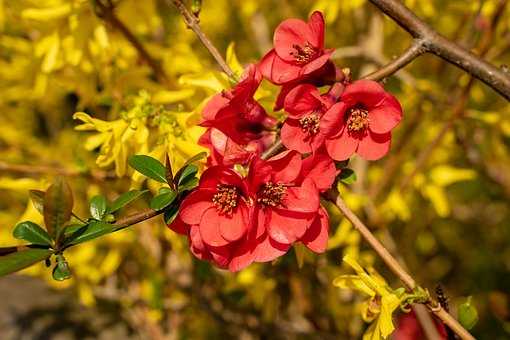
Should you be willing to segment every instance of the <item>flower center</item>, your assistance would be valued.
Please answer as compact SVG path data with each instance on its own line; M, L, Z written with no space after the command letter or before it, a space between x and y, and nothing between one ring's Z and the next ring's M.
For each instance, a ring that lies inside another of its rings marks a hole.
M309 62L314 59L317 55L318 53L318 49L313 46L308 42L307 42L302 46L296 44L292 45L295 51L290 53L298 64L305 64Z
M263 185L259 191L257 201L258 202L266 206L274 207L281 204L282 201L287 189L284 185L280 183L276 184L271 182L268 182Z
M221 184L217 184L217 192L213 195L212 201L220 215L224 214L227 215L231 215L234 209L237 205L239 197L239 192L236 186Z
M299 122L302 130L307 133L311 135L314 135L318 133L320 120L319 116L315 114L311 114L300 119Z
M351 109L347 122L347 127L349 132L362 132L367 128L369 123L368 112L367 110L359 108L353 108L355 109Z

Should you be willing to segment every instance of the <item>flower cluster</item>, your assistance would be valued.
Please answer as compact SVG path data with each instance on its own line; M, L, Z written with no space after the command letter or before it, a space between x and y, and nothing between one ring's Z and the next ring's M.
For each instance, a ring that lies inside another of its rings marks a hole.
M285 254L294 243L300 242L313 251L319 253L326 251L329 225L327 211L320 205L320 194L331 188L338 173L334 161L348 160L354 153L367 160L377 160L389 151L391 139L391 131L401 120L402 110L398 101L377 82L365 80L351 81L345 73L334 65L330 59L333 49L324 49L324 20L321 12L314 12L308 22L296 19L285 20L275 29L274 48L265 55L259 63L248 66L242 78L232 89L223 91L212 97L203 110L201 126L208 128L198 142L210 150L208 165L200 180L198 187L183 200L178 216L169 227L175 231L188 236L192 253L198 258L211 261L221 268L237 271L254 262L267 262ZM273 110L284 109L287 115L282 124L278 124L253 97L263 78L281 87ZM287 150L268 159L263 154L277 138L278 134Z

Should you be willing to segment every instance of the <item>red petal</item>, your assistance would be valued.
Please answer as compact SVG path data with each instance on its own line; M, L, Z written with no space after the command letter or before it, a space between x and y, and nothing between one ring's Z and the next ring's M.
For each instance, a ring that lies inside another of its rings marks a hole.
M228 268L231 272L235 272L239 271L243 269L249 265L254 261L254 252L253 252L255 245L253 242L247 241L242 242L233 253L232 258L229 264Z
M179 234L186 235L189 233L190 227L189 225L183 222L179 215L178 215L172 223L167 225L170 229Z
M246 232L248 225L248 209L244 204L240 204L235 210L231 216L221 215L218 217L219 223L219 227L220 233L223 238L228 241L235 241L241 238Z
M336 168L334 163L331 158L322 152L316 153L310 156L303 160L303 168L302 172L304 177L311 178L314 182L316 186L319 191L324 191L329 189L332 185L335 179L336 175Z
M205 245L202 240L199 230L199 226L198 225L194 225L190 227L190 236L189 234L190 248L191 252L198 258L204 260L208 260L212 257L211 256Z
M298 119L320 108L321 106L321 102L318 98L320 98L320 94L317 88L310 84L303 84L297 86L289 92L285 98L284 105L285 111L288 112L290 117L293 118Z
M245 185L241 176L233 170L223 166L214 166L207 169L202 175L200 179L199 185L199 189L205 189L216 190L218 184L222 184L231 185L235 186L243 190Z
M402 118L402 109L399 103L396 98L391 95L387 94L383 102L377 107L369 111L369 129L373 132L379 134L383 134L388 132L395 127L399 123Z
M298 212L307 213L316 212L319 207L319 193L317 188L314 182L311 178L305 178L301 186L297 187L291 187L287 188L286 193L282 201L282 206L287 210Z
M315 47L319 47L318 37L316 35L311 29L307 23L299 19L286 19L275 29L274 36L274 44L275 50L279 57L290 62L295 60L293 54L295 51L294 45L304 46L306 43L310 43Z
M267 162L271 167L273 173L272 175L274 183L290 183L296 180L299 175L301 171L302 166L302 162L301 155L294 151L289 150L272 157Z
M262 77L260 72L254 64L250 64L246 69L241 79L231 91L234 97L232 100L234 103L243 105L247 100L252 98L258 87L261 81Z
M266 227L271 238L276 241L283 244L290 244L302 237L312 222L314 215L310 214L305 214L279 209L268 209L266 217Z
M334 136L339 133L344 126L344 117L347 107L344 102L339 102L330 107L326 112L321 118L320 123L320 132L326 136Z
M281 130L281 139L283 144L287 149L294 150L300 153L308 153L312 151L310 143L309 134L303 131L298 121L293 119L287 119L284 123Z
M217 114L220 110L224 108L228 105L230 101L221 94L216 94L208 101L202 112L202 115L203 119L208 120L214 120Z
M301 73L303 75L308 75L318 70L325 65L331 56L331 55L334 51L328 51L328 52L315 59L308 63L302 68Z
M286 244L280 243L270 238L266 233L259 242L256 247L253 253L255 263L256 262L267 262L272 261L277 258L283 255L287 252L290 247L290 244Z
M202 238L203 242L209 245L218 247L223 246L229 243L228 241L224 239L221 235L220 228L220 222L221 220L215 208L210 208L204 213L203 217L199 226L200 234Z
M325 251L327 247L329 232L329 220L328 215L325 209L322 206L319 210L319 213L314 221L301 240L303 244L311 250L317 253L321 253Z
M342 161L347 159L353 155L357 148L359 143L359 140L352 137L344 130L341 135L333 139L326 139L325 143L327 151L330 157L337 161Z
M389 151L391 143L391 132L384 134L376 134L369 131L368 135L360 141L360 142L356 153L366 160L376 160L382 158Z
M192 225L193 224L199 224L206 210L213 206L212 199L214 192L206 190L196 190L189 194L183 201L181 205L179 213L180 217L184 223Z
M300 78L301 74L302 67L289 62L284 61L284 60L277 56L276 56L273 63L272 74L272 79L275 84L282 84L290 82Z
M231 251L230 247L226 246L224 247L209 247L208 249L212 257L212 261L219 267L222 268L227 268L231 257Z
M319 11L314 11L310 17L310 18L308 22L309 27L316 41L311 41L309 42L320 49L324 49L324 28L325 24L323 16L321 12Z
M281 88L274 105L273 110L274 111L278 111L282 109L283 108L285 99L287 95L296 85L292 83L288 84L284 84Z
M260 72L263 76L265 78L272 81L273 83L272 71L274 62L276 57L276 53L274 49L271 49L260 61L257 66Z
M375 107L385 98L386 94L383 87L377 82L369 80L358 80L347 86L340 99L345 102L348 106L352 106L361 103L365 105L367 109L371 110Z

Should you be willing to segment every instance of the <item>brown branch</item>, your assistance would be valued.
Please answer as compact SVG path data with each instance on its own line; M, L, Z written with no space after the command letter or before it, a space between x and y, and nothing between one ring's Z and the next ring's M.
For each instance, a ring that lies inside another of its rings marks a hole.
M400 264L355 214L348 207L340 195L337 192L331 191L326 196L326 198L335 204L346 218L350 221L355 228L390 269L403 283L410 292L418 286L415 281ZM466 330L447 312L433 299L431 297L428 302L425 304L428 309L456 333L462 340L474 340L475 338Z
M508 100L510 100L510 76L498 68L486 62L479 57L447 39L421 20L402 3L397 0L370 0L370 2L376 6L410 34L414 38L423 41L423 48L427 51L462 69L483 82L492 88Z
M130 30L116 15L114 11L114 6L111 1L106 1L107 4L103 3L103 0L95 0L94 3L96 7L96 15L101 18L106 22L110 24L122 34L131 44L137 51L140 57L152 70L157 79L164 85L168 86L170 82L168 77L161 66L159 62L154 59L134 34Z
M162 214L165 210L154 210L149 208L140 212L129 215L120 219L115 222L115 225L119 227L115 230L117 231L121 230L132 225L136 224Z
M189 11L181 0L166 0L167 3L172 3L179 11L183 17L186 24L195 33L202 43L205 46L221 68L230 78L236 80L236 76L232 69L228 65L224 59L216 48L202 30L199 24L198 18Z

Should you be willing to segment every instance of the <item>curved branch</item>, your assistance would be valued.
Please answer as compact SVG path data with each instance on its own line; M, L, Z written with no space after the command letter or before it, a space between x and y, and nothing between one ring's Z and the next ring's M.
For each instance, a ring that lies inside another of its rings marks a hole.
M397 0L370 0L370 2L376 6L415 38L423 41L423 48L427 51L462 69L488 85L505 98L510 101L510 76L498 68L494 66L441 35L420 19L403 4Z

